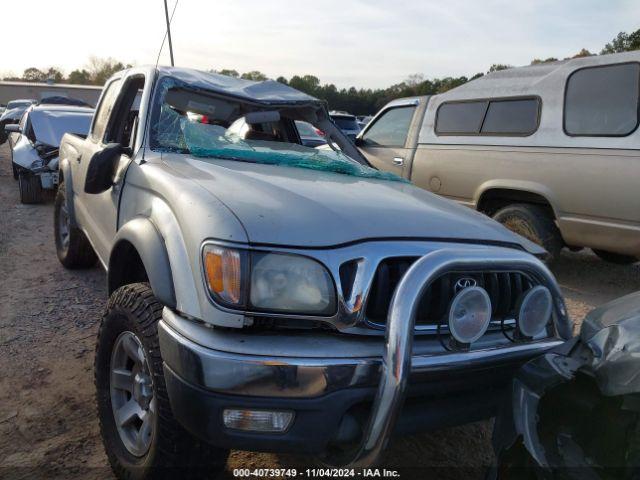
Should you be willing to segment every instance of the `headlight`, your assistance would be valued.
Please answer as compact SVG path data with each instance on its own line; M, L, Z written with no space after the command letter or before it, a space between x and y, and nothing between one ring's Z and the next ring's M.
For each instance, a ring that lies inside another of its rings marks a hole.
M533 337L542 332L548 323L551 316L552 308L552 296L548 288L539 284L525 293L518 303L519 305L517 320L517 327L519 332L525 337Z
M335 313L335 290L330 275L324 267L314 260L302 256L273 253L253 253L252 258L252 266L250 290L250 305L257 310L292 312L296 312L308 314L329 315Z
M490 299L488 293L483 289L479 287L468 287L460 291L453 299L450 306L448 323L451 334L455 340L462 344L471 344L480 338L486 331L490 322L492 309Z
M209 244L203 248L203 261L207 286L214 299L222 305L256 311L292 314L330 316L336 312L336 297L334 284L331 276L325 267L315 260L300 255L260 252L251 252Z

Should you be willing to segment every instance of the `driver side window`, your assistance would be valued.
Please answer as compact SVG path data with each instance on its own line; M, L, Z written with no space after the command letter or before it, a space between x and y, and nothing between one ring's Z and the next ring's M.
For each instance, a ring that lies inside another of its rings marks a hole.
M398 107L389 109L380 117L375 122L362 137L366 144L370 146L387 147L404 147L413 116L416 106L408 106L406 107Z
M94 122L92 127L91 136L94 140L101 141L104 137L105 130L119 92L121 83L121 79L117 79L106 86L99 105L96 112Z

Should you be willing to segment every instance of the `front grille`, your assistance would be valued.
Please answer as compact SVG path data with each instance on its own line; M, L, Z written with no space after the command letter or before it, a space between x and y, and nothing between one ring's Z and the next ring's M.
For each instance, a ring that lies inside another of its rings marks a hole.
M491 300L492 310L492 321L500 321L506 319L513 318L516 305L521 294L536 285L535 281L524 272L512 271L454 271L441 275L429 285L421 300L416 320L416 326L435 326L439 324L446 325L450 303L461 286L455 287L459 279L473 279L478 286L484 288L488 293ZM386 322L392 296L402 277L418 257L399 257L384 260L379 266L374 277L368 299L365 314L367 321L378 326L383 326Z

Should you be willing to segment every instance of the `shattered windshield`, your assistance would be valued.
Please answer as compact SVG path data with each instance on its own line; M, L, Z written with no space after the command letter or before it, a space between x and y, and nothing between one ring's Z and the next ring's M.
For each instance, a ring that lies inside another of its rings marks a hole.
M301 145L294 119L305 110L297 106L269 110L259 109L228 97L209 95L205 92L190 90L171 81L164 80L151 131L151 148L157 151L187 153L195 157L210 159L223 159L317 170L368 178L372 178L402 182L406 180L388 172L382 172L359 163L343 153L329 149L318 149Z

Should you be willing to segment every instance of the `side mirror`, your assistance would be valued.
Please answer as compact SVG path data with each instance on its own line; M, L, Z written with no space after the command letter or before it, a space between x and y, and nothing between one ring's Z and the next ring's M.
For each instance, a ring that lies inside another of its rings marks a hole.
M361 137L359 137L359 136L355 138L354 143L357 147L363 147L366 145L366 141Z
M4 127L5 132L10 133L22 133L19 124L6 124Z
M106 145L103 149L94 153L90 160L88 165L84 189L85 193L94 194L98 194L107 190L112 187L116 167L118 163L123 150L121 145L117 143L111 143Z

